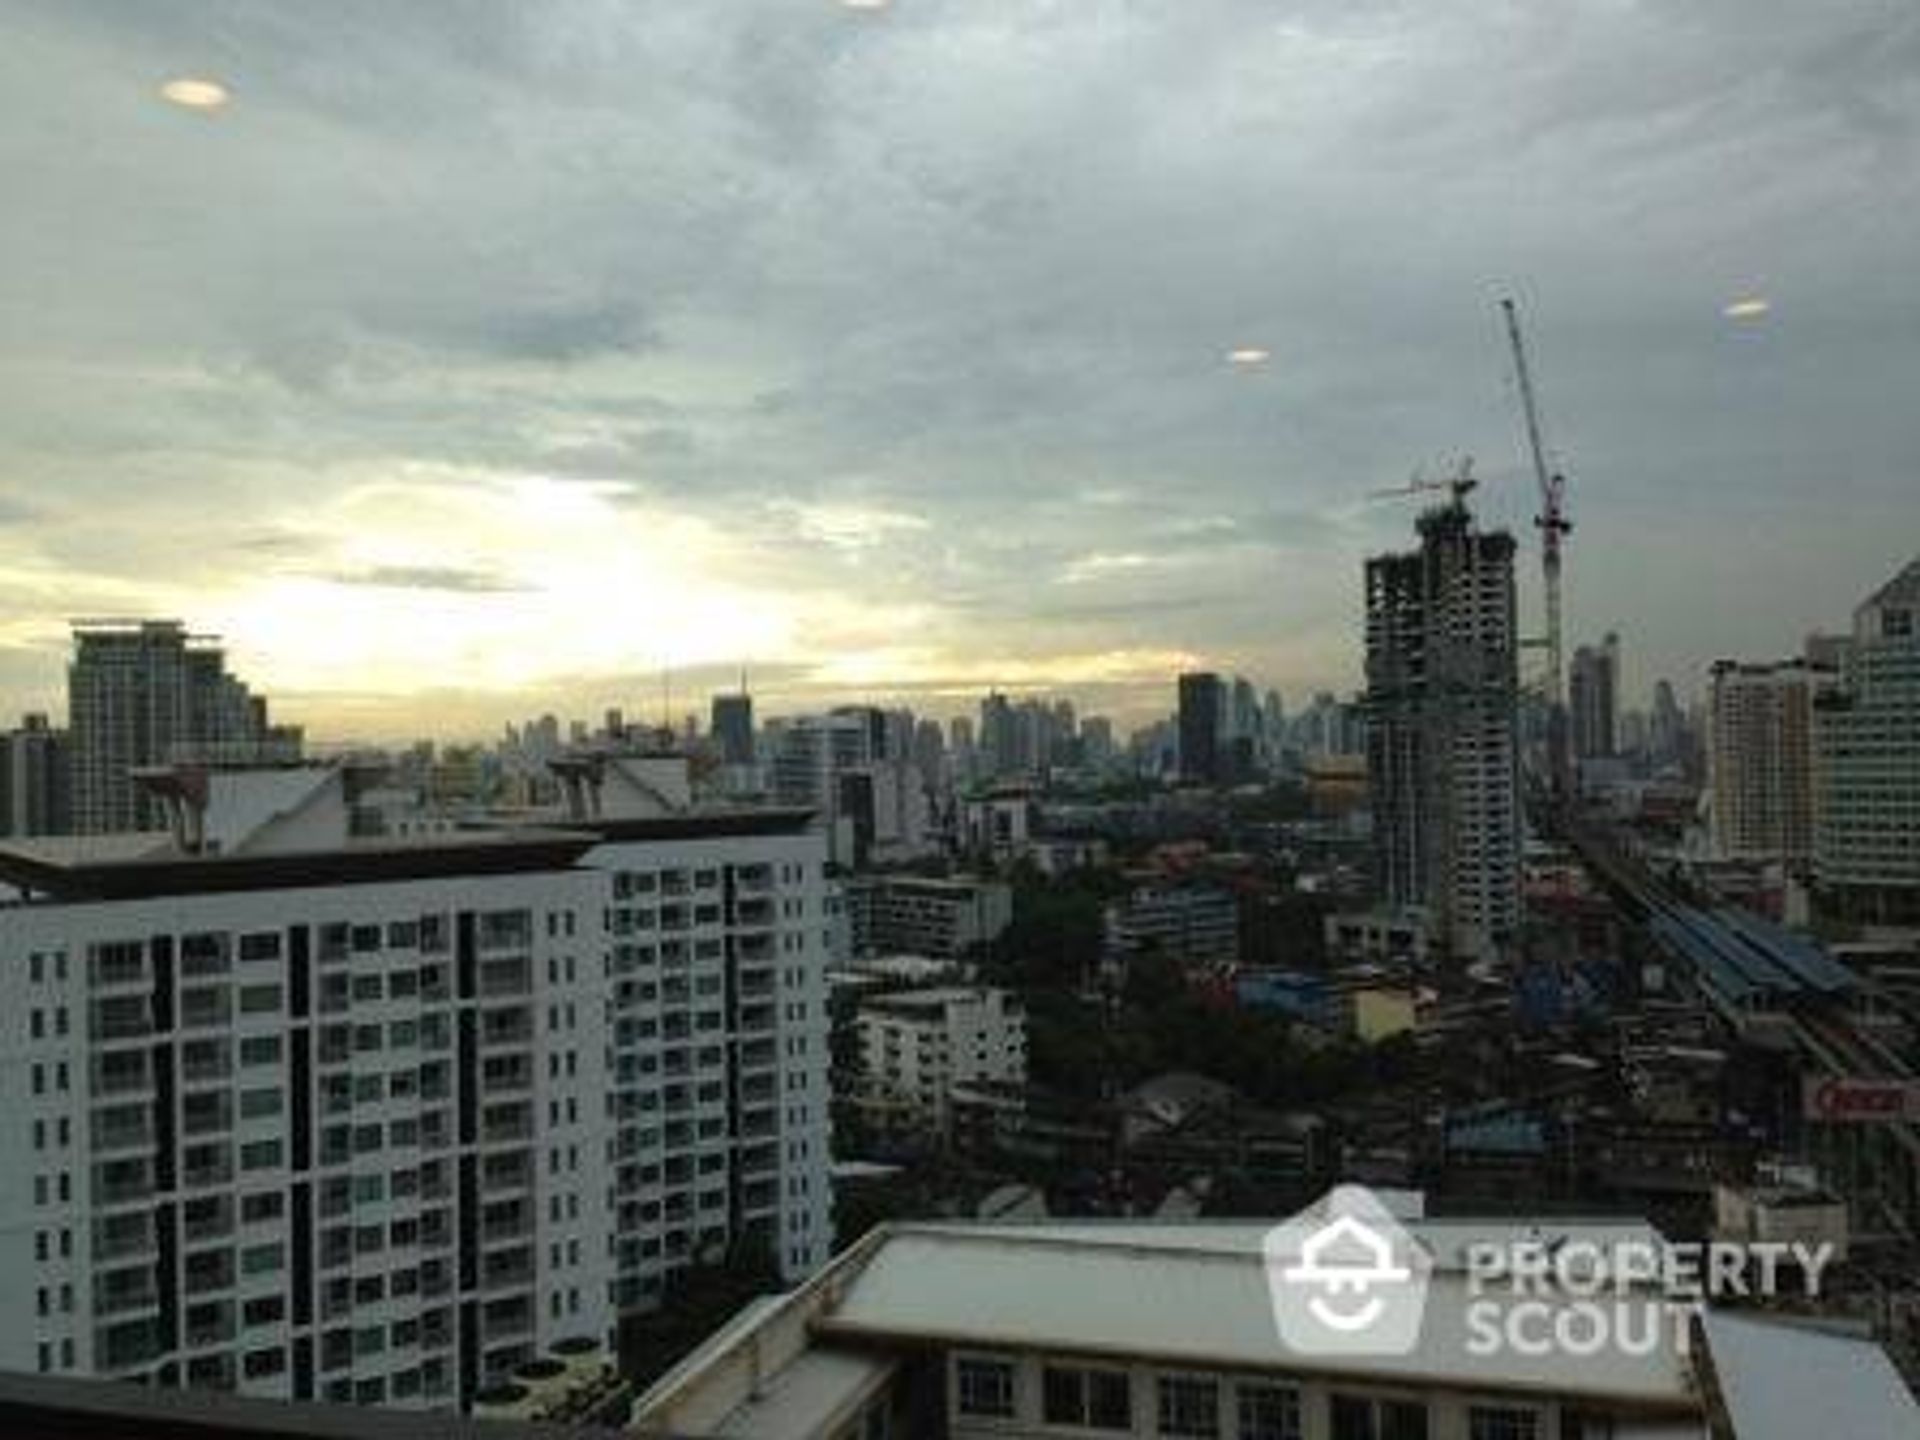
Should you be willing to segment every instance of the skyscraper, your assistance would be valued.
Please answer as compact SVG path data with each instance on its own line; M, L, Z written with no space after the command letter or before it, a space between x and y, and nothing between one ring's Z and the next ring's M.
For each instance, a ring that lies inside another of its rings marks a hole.
M1492 954L1519 924L1519 824L1516 724L1514 541L1505 531L1479 532L1461 497L1420 517L1420 550L1372 558L1365 568L1367 643L1367 742L1378 882L1389 905L1426 909L1435 937L1462 954Z
M1813 716L1815 793L1814 873L1827 904L1846 918L1868 923L1920 924L1920 559L1916 559L1856 609L1851 642L1841 649L1841 683L1832 694L1818 697Z
M1663 678L1655 684L1649 724L1649 747L1651 760L1657 768L1684 764L1687 752L1687 727L1685 714L1678 704L1671 683Z
M1178 721L1179 771L1182 778L1190 782L1208 784L1218 782L1222 772L1220 744L1227 692L1218 675L1210 672L1190 672L1178 678Z
M734 766L753 765L755 758L753 704L751 695L743 692L712 696L710 714L710 730L719 749L722 763Z
M1569 673L1569 719L1572 756L1577 759L1608 758L1618 753L1618 635L1610 632L1600 647L1582 646L1574 652Z
M153 828L160 814L153 800L138 789L130 774L134 769L183 759L260 761L266 748L298 756L298 735L269 728L265 702L226 670L223 650L207 637L189 635L179 620L81 622L74 627L75 652L69 671L73 820L77 833L105 833Z
M1799 660L1768 664L1745 664L1723 659L1712 666L1709 687L1707 728L1712 848L1719 858L1805 863L1811 856L1812 841L1811 715L1814 692L1833 676Z
M28 714L19 728L0 736L0 834L12 836L38 836L67 834L71 827L71 758L67 732L54 730L44 714Z

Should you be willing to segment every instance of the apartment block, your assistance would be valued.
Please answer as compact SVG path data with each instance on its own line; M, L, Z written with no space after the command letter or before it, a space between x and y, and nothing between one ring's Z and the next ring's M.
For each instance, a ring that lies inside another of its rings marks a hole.
M0 1368L123 1378L302 1399L450 1410L555 1346L610 1345L620 1311L651 1306L672 1269L711 1251L757 1243L793 1279L821 1264L828 1250L824 846L802 812L592 818L568 825L359 839L351 834L353 776L337 769L269 772L272 802L247 804L248 777L149 776L173 832L0 845L0 879L18 895L0 914L6 1008L0 1019L0 1108L17 1163L0 1184Z
M977 946L991 944L1012 921L1012 891L1004 882L969 877L937 878L895 874L857 877L845 882L845 900L850 918L853 949L858 953L908 953L943 959L961 959Z
M1228 967L1239 961L1239 902L1233 893L1216 885L1195 884L1139 886L1124 899L1108 906L1103 917L1107 953L1120 963L1148 952L1189 967Z
M158 805L139 786L132 773L141 767L216 756L258 761L270 749L280 758L299 752L298 733L269 726L266 703L226 669L224 652L213 638L192 635L176 620L120 621L81 621L74 626L74 651L68 674L74 828L84 835L146 829L157 823Z
M1863 923L1920 925L1920 560L1913 561L1856 609L1851 643L1843 647L1839 685L1816 699L1812 717L1814 764L1814 873L1826 904L1844 917Z
M1812 725L1814 695L1832 680L1832 673L1798 660L1759 664L1721 660L1711 667L1708 695L1707 743L1712 847L1716 858L1805 864L1811 859L1813 839Z
M971 1087L1020 1090L1027 1084L1027 1046L1024 1008L1013 993L993 988L939 987L880 994L860 1003L855 1020L862 1061L861 1106L879 1128L945 1135L950 1129L956 1092Z

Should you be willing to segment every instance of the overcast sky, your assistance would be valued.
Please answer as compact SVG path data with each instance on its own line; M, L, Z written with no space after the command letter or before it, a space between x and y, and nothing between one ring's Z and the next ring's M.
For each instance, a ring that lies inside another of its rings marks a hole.
M1663 674L1689 687L1710 658L1785 654L1920 550L1920 9L1909 0L1314 0L904 0L870 11L827 0L568 0L558 3L0 0L0 703L63 712L68 617L172 613L227 637L240 670L324 736L476 732L539 710L654 712L668 666L679 711L744 662L774 709L868 691L953 710L986 685L1072 690L1131 719L1170 705L1173 672L1200 663L1243 671L1296 701L1358 682L1361 561L1409 535L1413 506L1367 494L1474 455L1485 515L1523 531L1523 603L1535 617L1533 499L1496 297L1521 298L1555 457L1572 475L1569 640L1621 630L1630 700ZM233 99L213 113L165 104L158 87L179 75L217 78ZM1759 295L1771 311L1737 322L1724 307Z

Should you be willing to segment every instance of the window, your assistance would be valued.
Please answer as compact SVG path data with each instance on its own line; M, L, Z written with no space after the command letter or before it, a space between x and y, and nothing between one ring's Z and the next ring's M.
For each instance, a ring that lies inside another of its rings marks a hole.
M1043 1400L1044 1418L1047 1423L1126 1431L1132 1430L1131 1380L1125 1371L1050 1366L1043 1371Z
M1351 1395L1334 1394L1331 1398L1332 1440L1428 1440L1427 1410L1422 1403Z
M1237 1386L1237 1440L1302 1440L1301 1406L1298 1391L1288 1387L1243 1382Z
M259 932L241 936L239 943L239 957L242 962L257 962L277 959L281 952L281 935L277 932Z
M1531 1409L1509 1407L1476 1405L1469 1408L1469 1440L1540 1440L1540 1425L1538 1413Z
M956 1408L960 1414L983 1417L1013 1418L1014 1414L1014 1366L1010 1361L963 1356L956 1361Z
M241 1039L239 1052L241 1064L245 1066L255 1066L277 1064L281 1057L281 1042L279 1036L254 1036Z
M1162 1376L1158 1381L1159 1434L1169 1437L1196 1437L1200 1440L1214 1440L1220 1433L1218 1381L1197 1377Z

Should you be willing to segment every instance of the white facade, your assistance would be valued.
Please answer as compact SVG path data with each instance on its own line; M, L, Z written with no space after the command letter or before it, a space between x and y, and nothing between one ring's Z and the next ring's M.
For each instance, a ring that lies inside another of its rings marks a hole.
M891 1122L946 1133L951 1117L956 1086L1025 1086L1027 1075L1026 1015L1017 995L994 988L941 987L876 996L861 1003L856 1019L863 1065L863 1100Z
M788 1278L820 1265L830 1248L825 977L831 942L823 838L793 812L604 821L565 830L499 831L299 849L290 840L324 824L298 808L265 829L281 843L185 856L163 836L0 847L0 874L35 898L0 910L0 1121L20 1162L0 1178L0 1368L123 1376L266 1395L448 1408L564 1339L609 1341L620 1309L649 1307L674 1267L758 1240Z
M1844 647L1841 687L1814 706L1814 873L1831 902L1851 919L1904 925L1920 922L1920 560L1916 560L1856 610L1852 643Z
M1540 1220L1410 1222L1433 1263L1423 1321L1411 1350L1332 1355L1294 1350L1275 1326L1263 1222L982 1224L897 1224L872 1232L801 1289L744 1315L663 1378L637 1403L632 1428L643 1436L714 1435L740 1440L880 1440L934 1434L961 1440L1069 1440L1090 1435L1192 1440L1582 1440L1723 1435L1742 1440L1811 1433L1823 1408L1841 1417L1835 1437L1913 1435L1920 1410L1872 1341L1803 1331L1781 1317L1709 1310L1692 1346L1677 1325L1637 1330L1634 1344L1475 1347L1467 1246L1538 1243ZM1580 1293L1545 1288L1511 1305L1543 1333L1591 1337L1595 1330ZM1660 1246L1658 1233L1631 1222L1553 1222L1552 1234L1579 1244ZM1655 1303L1647 1286L1633 1287L1634 1305ZM1728 1336L1728 1324L1753 1327L1750 1336ZM1742 1358L1764 1347L1764 1365Z

